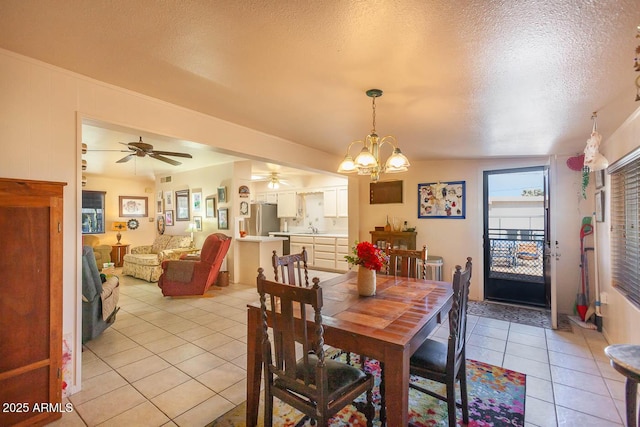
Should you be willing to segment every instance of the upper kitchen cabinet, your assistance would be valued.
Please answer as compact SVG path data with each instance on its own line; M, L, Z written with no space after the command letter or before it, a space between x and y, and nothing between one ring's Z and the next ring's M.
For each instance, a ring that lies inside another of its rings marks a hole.
M259 192L261 193L256 193L255 200L256 203L271 203L276 204L278 201L278 193L274 192Z
M327 188L323 190L324 202L324 217L348 217L348 186L341 186L339 187Z
M298 216L299 197L296 191L287 191L285 192L279 192L277 199L277 214L278 218L293 218Z

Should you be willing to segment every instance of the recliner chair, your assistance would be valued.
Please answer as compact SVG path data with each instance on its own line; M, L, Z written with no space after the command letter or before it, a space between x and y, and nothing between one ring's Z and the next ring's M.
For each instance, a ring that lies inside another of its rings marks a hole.
M82 342L83 344L95 338L115 322L117 312L119 309L117 305L119 297L119 280L117 276L110 276L103 284L98 270L93 249L91 246L83 246L82 257Z
M158 284L164 296L203 295L217 279L223 261L231 244L231 237L221 233L216 233L208 236L203 245L200 256L189 255L179 260L164 260L161 265L163 272L159 279Z

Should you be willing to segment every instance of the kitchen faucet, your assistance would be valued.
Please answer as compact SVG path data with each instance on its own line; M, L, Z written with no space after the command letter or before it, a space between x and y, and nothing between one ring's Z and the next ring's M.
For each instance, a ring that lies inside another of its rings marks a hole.
M318 233L318 229L315 227L310 223L308 228L311 229L312 234L316 234Z

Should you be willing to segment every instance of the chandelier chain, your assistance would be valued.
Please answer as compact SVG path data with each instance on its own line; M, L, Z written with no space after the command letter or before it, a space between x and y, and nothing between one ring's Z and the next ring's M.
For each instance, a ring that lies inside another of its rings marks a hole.
M372 125L373 127L371 133L374 134L376 133L376 107L375 102L376 96L373 96L372 99Z

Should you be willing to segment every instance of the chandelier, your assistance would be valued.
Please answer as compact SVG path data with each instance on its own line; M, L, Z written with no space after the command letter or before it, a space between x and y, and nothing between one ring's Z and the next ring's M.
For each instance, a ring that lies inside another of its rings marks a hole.
M370 134L366 136L365 140L359 140L351 142L347 149L347 153L344 159L339 166L338 173L351 173L356 172L360 175L370 175L372 181L378 181L381 173L395 173L407 171L410 164L406 156L404 156L398 147L396 138L390 135L381 138L377 135L375 127L376 123L376 107L375 102L376 98L382 96L383 92L379 89L371 89L366 91L366 95L372 98L372 129ZM391 155L383 165L380 160L380 148L386 143L392 146L393 150ZM362 148L359 154L354 159L350 154L350 149L355 144L362 144Z

